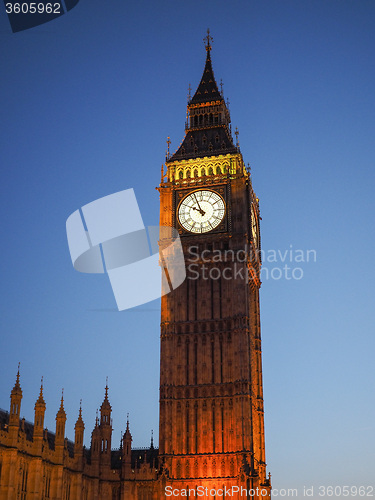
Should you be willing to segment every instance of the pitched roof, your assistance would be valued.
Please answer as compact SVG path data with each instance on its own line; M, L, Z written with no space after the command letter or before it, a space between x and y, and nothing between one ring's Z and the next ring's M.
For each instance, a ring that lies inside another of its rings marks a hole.
M220 93L217 86L214 75L212 65L210 54L210 50L207 50L207 54L205 66L201 80L199 85L192 99L190 100L189 105L212 101L223 100L223 98Z

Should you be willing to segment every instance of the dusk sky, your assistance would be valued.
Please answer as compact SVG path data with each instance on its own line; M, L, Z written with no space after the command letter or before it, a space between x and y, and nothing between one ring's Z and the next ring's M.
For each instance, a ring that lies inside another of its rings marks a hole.
M374 0L300 0L172 1L82 0L67 15L33 29L12 34L3 3L0 7L1 190L1 280L0 407L9 411L9 395L21 362L22 416L32 421L42 375L47 407L45 425L52 431L63 387L67 418L66 436L72 440L81 397L85 427L85 444L89 446L96 412L103 400L107 375L114 428L112 447L118 447L128 412L134 446L149 446L152 428L158 443L158 412L160 300L118 313L107 275L81 274L72 268L64 225L70 214L87 203L127 188L134 188L145 225L158 225L159 196L157 191L168 135L174 152L184 137L188 84L195 91L202 74L206 55L203 39L209 26L213 37L212 60L217 83L223 80L224 96L229 99L233 129L238 126L241 153L252 169L253 186L260 200L263 259L261 313L267 461L274 488L315 487L317 499L319 485L375 486L375 335L374 321L375 109L375 6Z

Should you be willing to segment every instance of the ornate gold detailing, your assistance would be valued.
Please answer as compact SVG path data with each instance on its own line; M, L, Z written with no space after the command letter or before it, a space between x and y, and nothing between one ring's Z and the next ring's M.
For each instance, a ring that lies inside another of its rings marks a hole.
M212 49L211 42L213 42L213 39L211 35L210 37L210 31L208 27L206 37L203 38L205 44L206 50L207 52L211 50Z

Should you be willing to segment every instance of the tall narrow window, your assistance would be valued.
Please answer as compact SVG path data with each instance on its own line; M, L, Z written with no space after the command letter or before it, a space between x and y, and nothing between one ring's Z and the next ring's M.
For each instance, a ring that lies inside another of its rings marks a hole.
M222 338L220 338L220 381L222 384L223 380L223 345Z
M212 407L212 425L213 443L213 452L215 452L215 419L215 407Z
M195 411L195 453L198 453L198 409L196 406Z
M195 340L194 347L194 384L197 385L198 383L198 369L197 371L198 365L198 351L197 340Z
M189 417L189 407L187 407L186 410L186 453L190 453L189 445L190 437L189 430L190 426Z
M198 280L194 280L195 294L194 300L195 310L195 320L197 320L197 316L198 300L197 294L198 292Z
M222 452L224 452L224 408L222 404L221 411L221 424L222 442Z
M187 341L186 344L186 383L188 386L189 382L189 341Z

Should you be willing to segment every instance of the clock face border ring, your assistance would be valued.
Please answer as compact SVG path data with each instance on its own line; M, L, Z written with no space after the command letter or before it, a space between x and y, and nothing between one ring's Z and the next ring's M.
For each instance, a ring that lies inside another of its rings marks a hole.
M204 235L216 230L221 226L227 214L227 206L224 198L222 194L213 189L207 188L200 188L187 192L182 198L179 202L177 207L176 214L176 218L179 225L186 234L195 235ZM195 193L202 192L205 191L214 194L220 198L223 204L224 209L224 213L219 223L214 227L206 231L200 231L198 232L192 231L185 227L180 220L180 210L181 206L186 199L187 198Z

